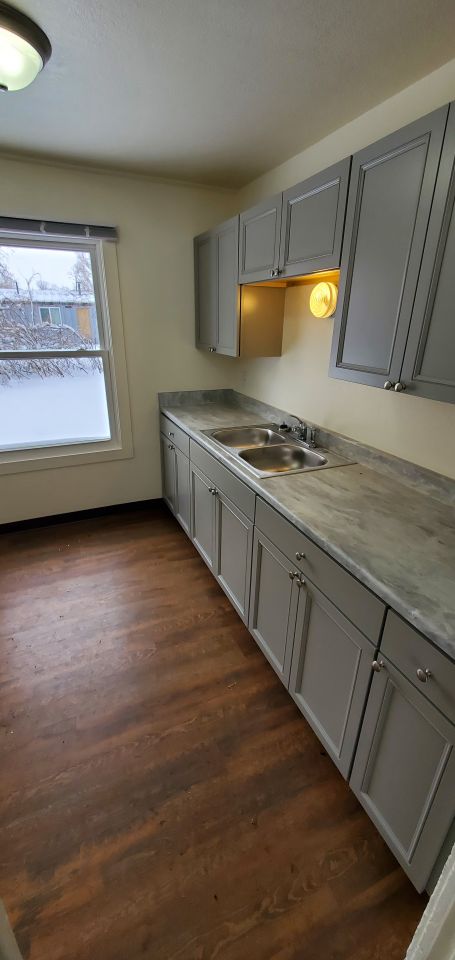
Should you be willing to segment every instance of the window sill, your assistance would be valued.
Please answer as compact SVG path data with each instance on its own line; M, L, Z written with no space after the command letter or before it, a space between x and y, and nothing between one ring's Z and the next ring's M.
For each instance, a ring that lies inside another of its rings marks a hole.
M122 445L117 441L98 441L100 442L87 443L74 445L37 448L25 450L0 453L0 476L24 472L75 466L106 461L125 459L131 459L134 455L132 442L128 442Z

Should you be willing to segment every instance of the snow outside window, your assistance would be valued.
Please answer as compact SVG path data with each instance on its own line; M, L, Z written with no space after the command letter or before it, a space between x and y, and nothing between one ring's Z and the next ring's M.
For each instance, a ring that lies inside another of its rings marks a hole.
M70 445L106 444L115 440L117 430L115 412L116 406L108 313L101 275L101 250L99 241L55 241L47 239L16 239L0 235L0 452L55 448L55 456Z

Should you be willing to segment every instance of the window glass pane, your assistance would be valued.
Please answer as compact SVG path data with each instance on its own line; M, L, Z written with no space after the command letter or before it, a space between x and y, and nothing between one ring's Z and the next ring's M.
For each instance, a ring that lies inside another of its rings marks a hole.
M70 358L59 357L51 359L37 358L0 360L0 449L7 450L110 439L110 432L104 373L101 358Z
M52 248L0 244L0 351L26 350L87 349L99 347L99 331L94 289L91 257L88 251Z

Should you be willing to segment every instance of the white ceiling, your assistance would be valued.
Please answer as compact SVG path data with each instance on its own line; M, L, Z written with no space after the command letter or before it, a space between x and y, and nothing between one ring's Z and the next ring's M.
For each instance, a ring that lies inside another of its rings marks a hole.
M45 70L31 87L21 92L0 95L0 151L22 152L223 185L242 185L454 57L455 0L151 0L9 0L37 20L50 37L55 52Z

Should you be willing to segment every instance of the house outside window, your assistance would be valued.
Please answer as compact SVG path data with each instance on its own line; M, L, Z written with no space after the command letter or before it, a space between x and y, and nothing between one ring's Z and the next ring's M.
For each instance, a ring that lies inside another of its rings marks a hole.
M76 241L7 236L0 234L0 465L22 460L29 461L69 455L100 454L122 449L120 414L103 261L103 242L95 240Z

